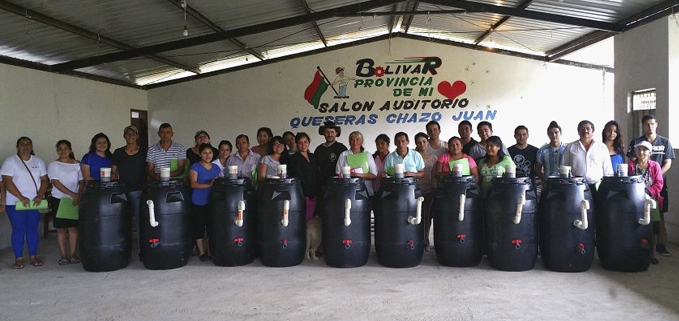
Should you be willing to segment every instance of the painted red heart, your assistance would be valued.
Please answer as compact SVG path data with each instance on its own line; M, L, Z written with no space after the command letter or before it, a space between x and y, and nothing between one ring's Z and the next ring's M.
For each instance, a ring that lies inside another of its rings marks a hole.
M438 84L438 89L439 93L451 100L453 100L462 94L466 91L466 84L462 81L457 80L451 85L448 81L444 81Z

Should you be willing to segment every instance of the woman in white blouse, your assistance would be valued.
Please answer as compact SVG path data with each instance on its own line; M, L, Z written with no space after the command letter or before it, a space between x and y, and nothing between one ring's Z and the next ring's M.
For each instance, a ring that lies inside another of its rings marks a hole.
M32 141L27 137L21 137L16 142L17 154L9 157L4 162L0 173L7 192L7 203L6 210L12 226L12 234L11 241L15 256L14 269L24 269L23 252L24 243L27 243L30 257L29 263L34 266L40 266L44 264L37 256L39 240L38 228L40 220L40 212L36 209L25 210L21 209L17 210L17 203L22 207L38 207L44 199L48 185L47 172L44 161L34 155Z
M70 202L73 206L79 203L84 187L84 180L80 165L75 159L72 150L70 141L65 140L61 140L57 142L56 147L59 158L48 165L48 176L53 186L52 195L52 212L56 214L53 224L57 231L57 238L59 249L61 253L61 258L58 262L59 265L74 264L80 263L80 259L76 257L76 248L78 237L78 220L70 217L61 216L59 209L61 201ZM69 247L68 252L66 244L67 235L68 233Z

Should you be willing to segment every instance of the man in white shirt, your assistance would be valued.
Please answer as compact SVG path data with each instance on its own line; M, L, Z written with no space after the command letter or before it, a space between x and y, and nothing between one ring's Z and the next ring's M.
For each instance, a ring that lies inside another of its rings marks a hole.
M441 130L440 125L437 121L432 120L427 123L425 127L426 131L429 136L429 153L435 154L437 158L443 154L448 153L447 143L442 141L440 137Z
M605 176L613 176L613 170L608 150L605 144L601 142L594 141L593 137L594 131L594 124L588 120L584 120L579 123L577 128L580 139L569 144L565 149L563 159L563 164L570 167L574 176L584 177L588 184L592 185L597 183Z

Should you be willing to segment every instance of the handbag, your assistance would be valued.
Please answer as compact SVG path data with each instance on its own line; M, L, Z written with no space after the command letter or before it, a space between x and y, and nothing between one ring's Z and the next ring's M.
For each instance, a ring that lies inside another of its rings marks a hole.
M18 210L40 210L42 214L43 209L44 210L48 210L48 204L47 200L43 199L37 206L33 202L29 202L29 206L24 206L24 205L20 200L15 203L15 209ZM17 155L17 156L25 167L29 173L31 177L35 187L36 191L36 196L39 192L37 185L37 183L27 165L20 156Z

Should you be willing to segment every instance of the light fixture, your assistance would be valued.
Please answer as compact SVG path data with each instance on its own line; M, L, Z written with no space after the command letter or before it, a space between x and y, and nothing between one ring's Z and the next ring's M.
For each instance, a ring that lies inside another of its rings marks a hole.
M188 5L187 4L187 0L181 0L180 4L181 6L184 10L184 25L183 36L185 37L189 35L187 27L187 9Z

